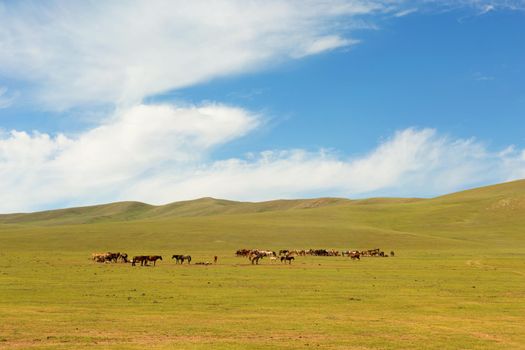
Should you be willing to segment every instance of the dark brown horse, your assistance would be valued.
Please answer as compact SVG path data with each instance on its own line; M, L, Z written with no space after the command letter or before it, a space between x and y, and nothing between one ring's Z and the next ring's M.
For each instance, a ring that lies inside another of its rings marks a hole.
M161 260L162 262L162 256L158 256L154 255L156 256L147 256L147 261L153 262L155 267L155 265L157 260Z
M354 251L349 253L349 257L353 260L360 260L360 252L358 251Z
M176 261L177 265L180 262L182 265L186 259L188 262L189 265L192 259L190 255L183 255L177 254L172 256L172 259L176 259Z
M148 258L148 256L134 256L131 261L132 262L132 266L135 266L137 262L140 262L140 266L147 266Z
M173 257L171 258L176 260L176 264L178 264L181 260L181 259L183 256L184 255L176 254L172 256Z
M249 256L249 260L250 260L252 264L258 264L260 259L261 259L266 255L262 254L256 253Z
M281 263L284 262L284 263L289 262L287 263L291 264L292 260L296 259L292 256L282 256L281 259Z

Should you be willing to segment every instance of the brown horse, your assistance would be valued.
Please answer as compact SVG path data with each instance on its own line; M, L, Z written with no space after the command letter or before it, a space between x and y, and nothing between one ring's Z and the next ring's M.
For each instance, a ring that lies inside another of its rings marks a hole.
M177 254L172 256L172 259L176 259L176 261L177 265L180 262L182 265L186 259L188 262L189 265L192 259L190 255L183 255Z
M250 260L252 264L258 264L260 259L261 259L265 256L262 254L257 254L259 253L251 255L250 254L249 260Z
M214 263L215 265L218 261L218 256L214 256Z
M131 261L132 262L132 266L136 266L136 263L139 262L141 266L147 266L148 258L148 256L134 256Z
M156 256L147 256L147 261L153 262L155 267L155 265L157 260L161 260L162 262L162 256L158 256L154 255Z
M349 257L353 260L360 260L360 255L361 255L359 251L353 251L349 253Z

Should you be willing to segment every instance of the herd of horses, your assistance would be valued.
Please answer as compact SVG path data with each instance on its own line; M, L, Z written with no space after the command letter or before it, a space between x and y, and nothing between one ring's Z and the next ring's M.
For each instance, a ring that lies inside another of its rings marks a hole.
M394 250L387 254L378 248L360 251L356 250L339 251L332 249L311 249L291 250L285 249L281 250L277 253L272 250L246 249L238 249L235 254L238 257L246 257L250 261L252 265L258 265L261 259L268 257L271 262L279 261L285 264L291 264L297 256L345 256L355 260L360 260L361 257L391 257L395 256ZM162 256L158 255L138 255L128 260L128 254L118 252L116 253L108 252L106 253L92 253L92 261L101 263L112 262L116 263L120 261L124 263L130 263L135 267L139 262L141 266L149 266L148 263L152 262L154 267L159 259L162 261ZM190 264L192 259L191 255L175 254L172 257L176 264ZM196 265L209 265L213 263L207 261L205 262L197 262ZM218 261L218 256L214 256L213 261L215 265Z
M129 263L133 266L136 266L139 262L141 266L149 266L148 263L152 262L154 267L158 260L163 260L161 255L138 255L128 260L128 254L124 253L117 252L117 253L108 252L106 253L92 253L92 261L101 263L112 262L116 263L118 262ZM174 254L171 259L175 260L176 264L182 264L186 261L190 265L192 258L190 255ZM210 265L212 262L198 262L194 264L201 265ZM216 264L218 261L218 257L214 256L214 263Z
M295 256L344 256L349 257L353 260L360 260L361 256L366 257L384 257L395 256L394 251L390 251L390 255L387 254L379 248L360 251L358 250L348 250L340 252L340 251L332 249L311 249L291 250L285 249L281 250L277 253L271 250L247 249L240 249L236 251L236 256L241 257L247 257L252 264L259 264L260 260L268 256L272 262L280 259L281 263L291 263L295 258Z

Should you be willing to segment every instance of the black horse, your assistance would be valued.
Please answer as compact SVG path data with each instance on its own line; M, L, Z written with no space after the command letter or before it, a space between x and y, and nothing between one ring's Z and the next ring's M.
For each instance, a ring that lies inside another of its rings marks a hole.
M181 260L181 257L182 259L183 255L174 255L173 254L172 259L176 259L176 263L178 264Z
M189 265L192 259L190 255L174 255L173 254L172 259L176 259L176 261L177 265L180 262L182 265L186 259L187 260Z
M284 256L282 257L281 258L281 263L284 262L284 263L289 262L287 263L291 264L292 260L296 259L292 256Z

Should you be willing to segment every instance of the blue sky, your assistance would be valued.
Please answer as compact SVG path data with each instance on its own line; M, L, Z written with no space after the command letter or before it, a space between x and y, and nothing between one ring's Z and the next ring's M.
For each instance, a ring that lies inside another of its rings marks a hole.
M139 200L157 204L206 196L245 200L323 196L359 197L378 196L433 196L467 188L525 177L525 46L520 38L525 37L525 1L392 2L376 1L291 2L254 2L249 7L238 1L215 2L215 9L195 5L170 17L163 8L174 3L109 3L87 11L81 4L53 2L16 5L6 2L0 8L0 81L0 172L5 180L0 190L6 201L0 208L3 212L35 210L122 200ZM127 18L146 12L135 33L107 25L117 14L125 29ZM78 20L84 14L91 22Z

